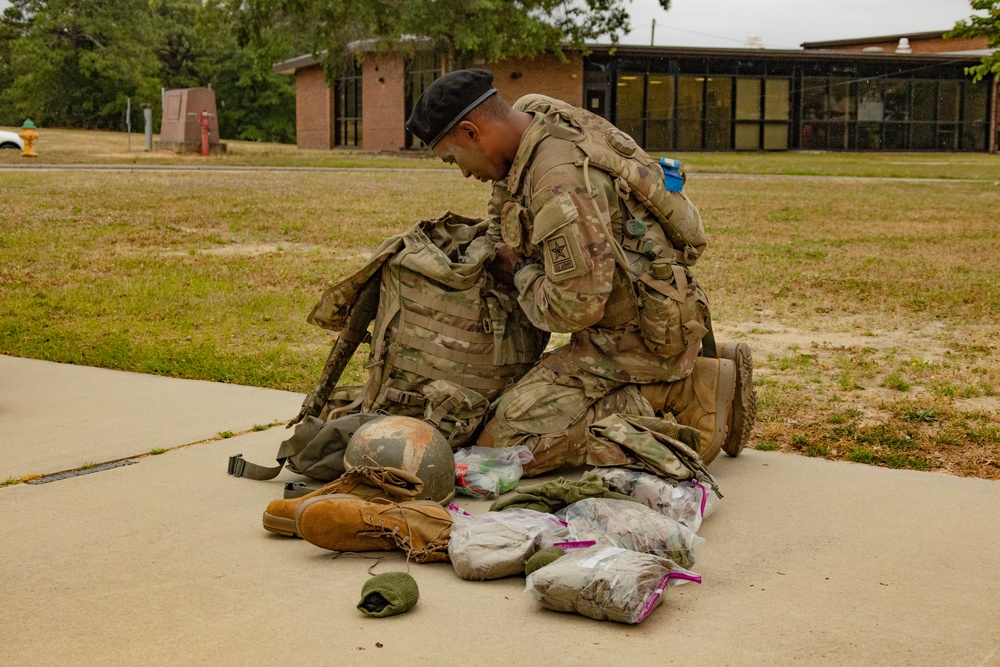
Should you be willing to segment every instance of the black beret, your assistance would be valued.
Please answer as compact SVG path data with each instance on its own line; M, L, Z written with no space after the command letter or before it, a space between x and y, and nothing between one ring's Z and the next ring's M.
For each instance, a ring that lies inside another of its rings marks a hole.
M416 103L405 128L431 148L473 109L497 91L492 85L494 77L492 72L479 69L469 69L450 72L437 79L425 90Z

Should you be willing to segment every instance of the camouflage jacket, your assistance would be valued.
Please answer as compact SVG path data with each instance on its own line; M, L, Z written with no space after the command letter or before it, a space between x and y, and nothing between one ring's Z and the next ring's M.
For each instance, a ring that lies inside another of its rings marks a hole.
M623 382L644 383L674 381L690 374L697 348L666 358L647 350L639 333L637 301L631 280L616 262L616 247L606 234L621 234L624 202L635 217L644 217L642 206L632 199L622 200L607 173L595 168L583 169L583 153L571 137L580 132L557 116L544 115L554 101L538 94L518 99L514 109L534 113L535 118L523 136L507 179L496 182L489 205L490 239L503 242L529 262L514 277L520 305L531 322L544 331L573 333L570 342L545 358L542 362L567 375L580 370ZM640 255L628 253L635 275L648 269ZM653 220L649 227L663 236Z

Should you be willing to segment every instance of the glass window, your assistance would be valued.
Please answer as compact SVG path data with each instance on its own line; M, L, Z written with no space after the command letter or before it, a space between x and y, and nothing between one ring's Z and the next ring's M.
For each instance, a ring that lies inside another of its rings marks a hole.
M790 116L790 79L766 79L765 84L764 115L765 120L788 120Z
M888 121L906 121L910 119L910 82L906 80L888 79L883 82L883 120Z
M883 124L872 122L859 122L857 126L857 150L878 150L882 148L882 132Z
M766 123L764 127L764 150L786 150L788 147L788 123Z
M936 81L917 80L913 82L913 94L912 117L914 121L931 122L935 120Z
M802 117L803 121L827 119L829 115L828 108L827 79L823 77L803 77L801 93Z
M649 74L647 78L646 133L646 149L654 151L671 150L673 146L674 90L674 76L663 74Z
M954 123L958 121L960 104L961 82L952 80L943 80L939 82L938 92L937 119L938 123Z
M707 150L727 150L731 148L731 144L732 94L733 79L729 77L712 77L706 83L706 90L705 109L706 113L705 146Z
M425 51L414 54L405 64L405 118L409 117L419 97L432 82L441 76L441 57L438 53ZM406 132L406 146L410 148L422 147L424 143L410 132Z
M335 117L334 121L335 137L335 145L358 146L362 144L362 132L361 128L362 114L362 83L361 68L356 62L352 62L343 72L336 82L335 87Z
M966 150L984 151L988 149L986 138L986 121L988 93L987 82L983 81L978 83L965 82L964 86L965 92L965 102L963 116L964 123L961 149Z
M871 123L881 123L884 118L883 80L865 80L858 82L857 121Z
M802 124L800 134L800 148L804 150L825 150L827 147L827 124L822 122L807 122Z
M831 120L843 122L854 120L857 118L856 99L851 93L851 88L849 80L838 80L836 79L831 81L830 88L830 100L829 104Z
M747 122L737 122L735 129L735 137L734 144L736 149L741 150L755 150L760 148L760 122L755 122L751 123Z
M761 79L757 78L738 78L736 82L736 114L735 118L738 120L759 120L761 117L760 100L761 94Z
M617 126L635 139L637 143L644 146L646 141L643 130L643 102L644 96L645 74L633 73L623 73L618 77L617 86Z
M681 150L700 150L702 146L702 130L703 90L706 77L681 75L677 77L677 116L679 120L677 134L677 140L676 149Z

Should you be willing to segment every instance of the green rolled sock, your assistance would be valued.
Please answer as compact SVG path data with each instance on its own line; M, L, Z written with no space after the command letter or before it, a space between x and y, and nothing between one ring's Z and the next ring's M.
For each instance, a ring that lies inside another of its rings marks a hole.
M371 578L364 584L361 594L361 600L356 607L367 615L374 617L386 617L406 612L415 606L419 597L418 585L411 575L401 572L390 572L377 575Z
M565 554L565 552L561 547L552 546L540 550L534 554L526 561L525 568L525 577L531 574L535 571L553 562Z

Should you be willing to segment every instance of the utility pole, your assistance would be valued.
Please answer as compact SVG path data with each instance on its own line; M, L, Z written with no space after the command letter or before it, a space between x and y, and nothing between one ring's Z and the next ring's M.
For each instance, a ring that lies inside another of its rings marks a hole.
M650 45L653 46L655 45L655 32L656 22L655 17L653 20L652 18L651 31L651 38Z

